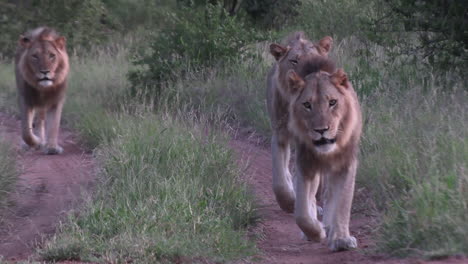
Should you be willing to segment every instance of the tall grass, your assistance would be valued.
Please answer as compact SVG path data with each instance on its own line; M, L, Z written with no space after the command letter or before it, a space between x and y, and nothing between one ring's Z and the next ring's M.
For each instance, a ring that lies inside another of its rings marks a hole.
M130 66L128 50L118 45L111 49L93 51L90 57L71 56L71 71L62 124L78 131L89 148L93 148L101 169L95 192L87 201L79 215L72 216L60 227L58 233L40 249L41 256L48 261L71 259L112 262L161 263L219 261L223 262L247 257L257 252L254 243L247 238L246 229L256 218L253 200L246 185L239 178L242 174L231 152L225 144L227 138L218 130L210 128L206 120L215 121L214 116L208 116L188 106L177 112L169 100L161 100L156 109L153 97L145 103L130 100L126 96L128 85L126 76ZM12 102L15 94L11 63L1 63L0 74L8 80L0 87L4 102ZM16 112L16 103L2 105L6 111Z
M395 92L388 90L377 93L364 100L366 122L362 148L362 154L359 181L370 189L379 209L383 212L382 224L378 240L380 249L402 256L412 254L427 256L441 256L455 254L468 254L468 244L466 238L468 234L468 197L465 193L468 189L468 109L465 103L468 99L467 92L459 90L444 92L436 85L431 85L424 90L421 86L412 87L409 91Z
M2 140L0 140L0 209L3 209L7 204L7 200L6 198L8 194L12 189L16 180L16 175L17 177L15 165L14 156L12 155L13 151L11 148L12 147ZM2 218L0 213L0 223L2 222Z
M97 258L109 262L135 261L139 263L172 263L183 259L196 262L201 260L224 261L244 257L255 252L252 242L246 239L246 233L242 230L254 220L254 208L246 187L239 178L241 174L231 154L221 142L216 133L207 133L203 124L196 120L166 118L146 112L141 112L138 116L123 114L116 116L108 116L115 124L112 128L116 135L115 139L99 148L97 155L103 167L100 186L93 200L89 202L80 217L71 219L47 245L41 254L48 261L72 258L93 261Z
M332 56L349 75L350 79L361 98L365 118L364 131L361 147L361 163L358 176L358 184L367 188L376 204L375 211L381 218L377 237L379 250L400 256L415 255L428 257L455 254L468 254L466 239L468 232L467 219L468 197L465 193L467 186L468 150L468 108L464 102L468 101L468 96L463 86L463 77L448 73L444 75L428 66L408 60L403 57L393 58L382 48L374 44L365 43L353 37L336 40ZM263 64L263 60L259 57L252 60L220 67L202 76L198 75L177 82L162 93L168 95L168 101L177 102L176 105L192 104L209 113L220 111L241 124L251 126L266 137L269 133L268 122L264 101L265 80L268 67Z

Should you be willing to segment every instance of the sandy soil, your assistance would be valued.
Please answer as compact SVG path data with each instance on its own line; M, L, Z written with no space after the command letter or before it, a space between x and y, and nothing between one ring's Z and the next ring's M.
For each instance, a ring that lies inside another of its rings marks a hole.
M83 192L90 189L94 174L93 161L90 154L85 152L77 143L76 137L69 131L61 129L59 143L64 149L64 153L60 155L44 155L41 151L30 150L25 152L20 149L20 127L19 120L0 113L0 136L12 144L17 154L17 163L20 174L15 190L10 194L9 198L12 205L5 212L1 212L5 221L0 223L0 253L6 260L19 259L26 259L35 253L34 248L40 245L41 241L49 235L53 234L60 221L72 209L77 207Z

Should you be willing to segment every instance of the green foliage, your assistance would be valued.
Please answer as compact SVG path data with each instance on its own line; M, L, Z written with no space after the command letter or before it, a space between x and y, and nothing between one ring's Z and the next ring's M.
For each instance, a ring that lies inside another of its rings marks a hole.
M200 259L219 261L231 260L253 254L255 250L251 242L245 239L246 232L241 231L255 220L254 208L246 187L238 177L240 173L231 152L220 141L219 134L207 134L201 119L192 120L188 114L171 120L143 111L136 115L109 115L102 117L116 121L113 128L119 134L110 143L101 145L97 153L103 167L100 183L95 196L78 218L72 218L70 223L62 228L60 233L47 244L41 254L47 261L56 261L70 258L91 261L99 259L117 263L128 261L143 263L173 263L180 259L186 259L191 262ZM95 127L110 124L97 119ZM106 131L99 128L97 132Z
M255 208L246 184L239 178L242 173L238 168L232 153L225 144L226 136L210 127L204 112L196 115L191 107L177 109L173 106L175 100L168 100L161 109L171 109L170 113L161 111L156 116L151 101L146 104L123 97L129 84L125 75L131 66L128 57L127 44L106 49L93 50L94 57L70 56L73 63L63 120L65 126L77 129L88 146L93 147L101 169L94 195L88 195L79 216L71 216L40 252L41 256L48 261L78 259L95 263L104 262L122 263L129 260L138 263L172 263L182 260L188 262L225 262L255 254L256 250L252 241L246 239L246 228L256 220ZM13 86L12 63L1 63L0 76L5 76ZM1 95L13 88L7 85L0 85ZM15 101L14 94L6 93L6 100Z
M223 7L229 16L242 16L246 14L251 20L255 26L267 29L278 29L283 28L295 21L295 17L300 13L298 11L301 6L301 0L284 0L280 1L274 0L178 0L177 2L182 5L188 7L196 7L210 5L218 5Z
M2 141L0 141L0 208L3 208L6 204L7 200L6 198L11 189L16 181L16 171L14 159L14 156L12 155L13 151L9 145ZM1 221L1 214L0 216L0 223Z
M330 1L322 0L318 1L312 0L303 0L296 21L293 27L305 31L311 38L318 39L324 36L330 35L337 39L341 39L350 36L361 37L369 28L365 23L373 16L371 11L374 7L374 1L370 0L352 0L348 1L344 0Z
M23 1L0 2L0 30L2 34L0 41L0 52L5 56L12 57L19 35L31 29L41 26L49 26L54 28L67 38L67 44L70 49L79 46L84 48L88 48L93 44L99 43L106 39L107 33L110 33L113 28L113 24L108 18L107 11L100 0L75 0L65 1L43 0L29 0Z
M468 6L463 1L435 0L411 1L413 0L386 0L381 4L383 5L381 14L374 19L371 26L374 30L372 38L390 46L396 45L401 48L395 52L419 56L427 62L445 70L454 68L454 66L464 68L468 67L468 32L466 29L468 26ZM387 37L391 36L396 42Z
M156 31L165 26L165 12L176 9L175 1L171 0L160 0L156 1L152 0L101 0L104 4L112 21L114 21L124 33L129 33L138 29L143 28L152 31Z
M378 237L378 246L380 250L399 256L414 255L429 257L437 257L458 254L467 254L468 245L465 238L468 234L467 215L468 197L466 193L468 186L468 135L467 118L468 110L465 103L468 97L458 84L450 94L442 91L443 80L419 82L419 78L432 79L429 73L419 72L417 77L409 77L407 83L401 80L376 91L363 100L363 106L366 119L361 151L362 155L358 181L371 190L376 206L383 216ZM412 85L411 89L400 89L397 85Z
M290 25L295 22L303 5L301 0L284 0L280 1L274 0L243 0L242 6L246 13L251 17L255 24L259 25L265 28L281 29L285 27Z
M134 88L133 93L136 93L139 88L151 88L157 95L161 82L177 78L184 74L183 70L190 68L195 71L219 62L225 63L234 58L239 57L245 45L259 38L259 34L251 29L240 19L227 15L225 10L220 6L208 5L204 8L194 9L182 8L179 13L168 13L168 23L164 29L152 39L150 45L151 49L149 53L136 60L135 65L142 67L137 71L133 71L129 76Z

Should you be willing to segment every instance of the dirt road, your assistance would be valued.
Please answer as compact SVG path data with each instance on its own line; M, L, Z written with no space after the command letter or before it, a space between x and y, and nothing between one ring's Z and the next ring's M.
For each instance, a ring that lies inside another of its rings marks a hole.
M0 256L3 255L5 259L24 259L32 255L35 247L41 240L54 232L61 219L73 208L77 208L82 192L90 189L93 178L93 161L90 154L86 153L77 143L76 137L69 131L62 129L59 142L64 149L64 153L60 155L48 156L39 151L32 150L24 152L19 149L20 138L19 120L0 113L0 134L1 138L12 144L17 154L17 166L20 173L15 191L9 196L12 206L2 213L5 221L0 223Z
M92 157L77 145L77 138L69 131L62 129L59 142L65 149L63 155L47 156L38 151L22 152L19 148L19 120L0 113L0 136L13 144L17 153L17 163L20 173L16 188L9 198L12 204L6 212L2 212L5 221L0 222L0 254L8 260L27 259L34 255L35 249L43 238L54 233L60 221L71 210L79 208L79 203L83 194L90 190L95 173ZM295 264L368 264L372 263L393 264L422 264L426 263L437 264L457 264L468 263L468 259L459 259L455 258L431 262L412 259L401 260L366 254L364 252L373 246L370 234L373 230L370 226L371 218L358 210L354 210L351 223L351 233L357 237L360 246L358 250L334 253L330 252L324 244L311 243L300 239L300 232L294 221L293 216L282 211L276 203L271 188L271 156L268 149L249 139L231 140L230 145L236 152L241 164L249 164L245 178L253 188L260 207L261 222L255 229L262 237L257 244L261 251L259 264L278 264L282 263ZM359 208L360 196L358 185L354 208Z
M325 245L305 241L300 238L300 230L296 225L292 215L282 211L277 204L271 186L271 156L269 150L265 146L257 145L251 140L231 140L230 145L236 152L242 164L248 161L247 180L253 187L260 208L261 222L256 231L262 232L264 237L260 240L258 245L263 253L259 263L266 264L360 264L401 264L422 264L426 263L437 264L448 263L457 264L468 263L468 259L462 259L454 258L430 262L414 259L390 259L383 256L378 256L364 252L371 250L373 245L371 238L372 229L371 225L372 217L366 215L362 212L353 211L350 225L351 233L357 238L359 246L357 250L332 253ZM360 208L359 203L365 201L364 190L357 187L353 208Z

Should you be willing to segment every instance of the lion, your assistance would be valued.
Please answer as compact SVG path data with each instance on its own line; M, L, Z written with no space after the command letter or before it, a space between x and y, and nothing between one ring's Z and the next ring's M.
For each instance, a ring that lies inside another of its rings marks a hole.
M313 55L317 58L327 58L332 47L333 41L332 37L327 36L321 39L318 43L314 43L306 39L302 32L296 32L289 37L286 42L286 46L274 43L270 45L270 52L277 61L270 71L267 78L267 107L271 123L272 133L271 143L273 167L273 178L272 183L275 196L280 208L289 213L294 212L295 194L293 186L293 180L288 166L290 158L290 143L291 135L287 128L288 121L289 117L288 112L289 97L285 92L287 85L286 73L291 69L296 69L303 56L308 55ZM334 65L328 61L321 61L324 63L320 67L325 71L333 71Z
M55 30L47 27L39 27L20 36L15 58L15 72L21 118L21 122L22 138L27 148L43 149L46 154L59 154L63 152L63 148L58 143L58 135L62 110L65 100L65 92L67 85L67 79L69 71L69 61L66 49L66 41L64 37L59 35ZM38 115L38 128L39 136L36 136L33 131L33 123L36 112Z
M350 215L354 189L356 171L358 164L357 156L362 126L362 117L357 95L343 70L339 69L331 73L318 70L316 58L309 56L298 65L298 70L288 70L286 77L288 84L286 92L289 97L288 111L289 115L288 124L288 130L296 145L296 160L295 187L296 195L294 216L297 224L307 239L318 242L327 237L329 248L333 251L347 250L358 247L356 238L350 235L349 228ZM316 202L316 195L321 179L324 181L324 209L323 224L317 219Z

